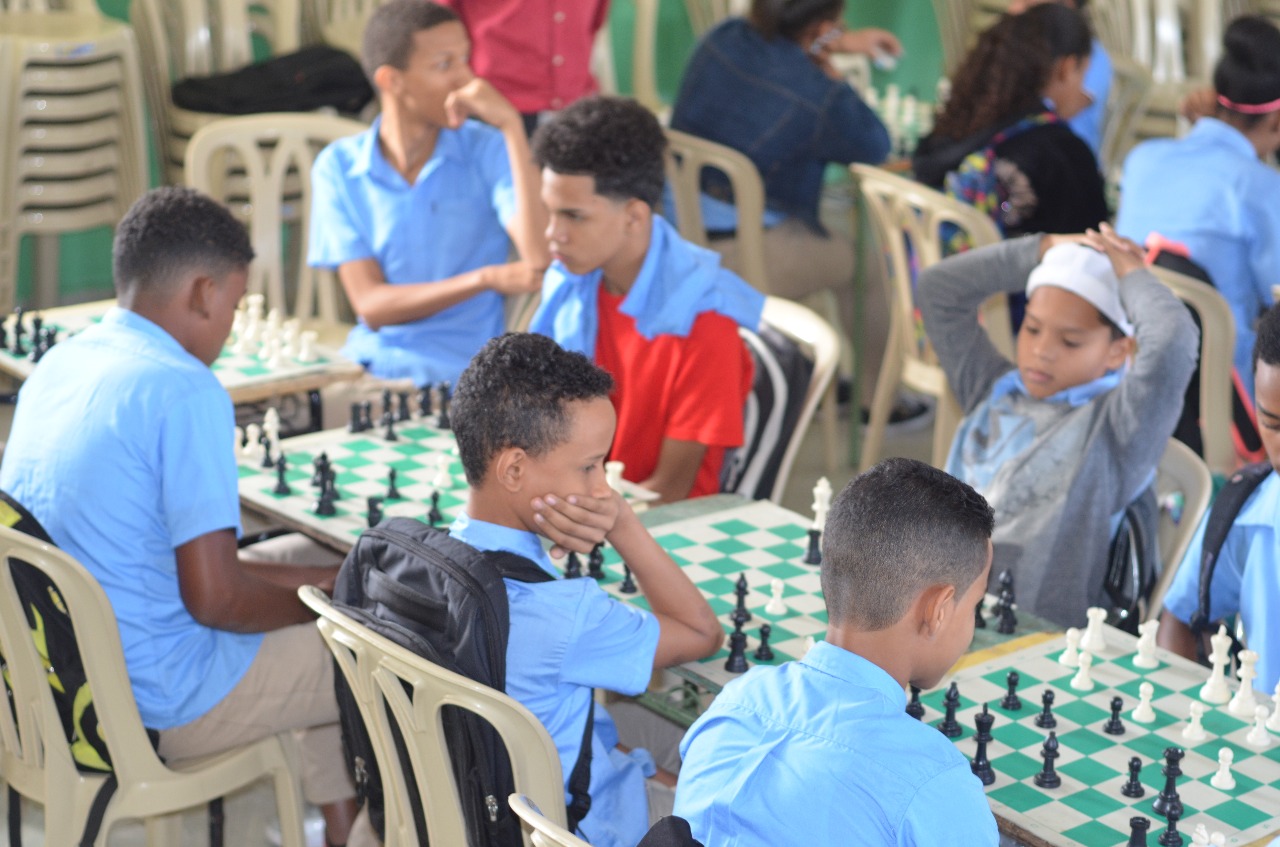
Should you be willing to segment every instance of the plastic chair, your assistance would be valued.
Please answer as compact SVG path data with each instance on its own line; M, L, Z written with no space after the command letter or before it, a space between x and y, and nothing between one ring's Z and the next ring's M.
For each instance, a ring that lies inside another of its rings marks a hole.
M186 183L223 201L248 224L256 257L250 268L249 292L265 293L268 306L303 319L320 332L325 341L342 341L352 325L342 319L350 313L334 273L307 267L306 258L311 204L310 175L315 156L329 143L368 129L357 121L315 113L268 113L219 119L200 128L187 147L184 166Z
M304 0L302 8L302 24L304 36L308 42L322 42L339 48L358 58L361 53L363 33L367 22L372 13L384 0Z
M274 783L285 845L303 847L302 806L296 750L289 734L270 737L215 757L169 766L160 761L141 722L125 666L117 622L103 589L83 566L53 546L5 526L0 526L0 560L10 565L0 568L0 648L5 658L13 708L0 708L0 770L9 786L21 796L44 805L45 844L66 845L79 844L93 804L104 784L113 777L119 785L106 803L94 845L105 845L112 824L125 819L145 819L150 843L180 843L173 814L208 803L267 777ZM22 561L44 573L54 583L73 621L98 720L114 766L114 774L78 771L51 693L48 672L35 643L11 573L11 562Z
M750 9L750 0L685 0L685 7L694 35L699 38L719 22L730 16L744 16Z
M1232 432L1233 355L1235 344L1235 325L1229 306L1217 290L1203 282L1159 266L1153 266L1149 269L1185 303L1193 308L1201 319L1200 354L1200 426L1206 464L1213 473L1227 476L1235 469L1237 462Z
M1206 465L1186 444L1171 438L1157 467L1156 492L1160 507L1158 540L1163 569L1151 593L1143 618L1149 620L1158 618L1162 607L1162 600L1210 503L1213 487L1212 477ZM1174 500L1177 495L1181 495L1180 515Z
M1122 165L1125 157L1134 144L1138 125L1145 114L1152 86L1152 77L1148 70L1125 56L1117 55L1112 57L1113 73L1112 82L1105 115L1099 165L1105 175L1117 172Z
M565 827L564 783L557 751L545 728L525 707L505 694L437 666L362 625L334 607L327 595L311 585L298 589L301 600L319 615L318 625L354 695L375 748L385 799L385 847L408 847L419 844L411 808L418 804L424 813L430 844L463 845L468 843L460 797L450 762L440 711L447 706L471 711L490 723L501 736L510 757L517 792L529 795L552 823ZM395 739L397 734L404 739L419 795L410 798Z
M525 833L530 837L533 847L591 847L590 844L544 816L539 808L523 794L513 793L508 798L509 806L532 831Z
M888 420L899 384L937 399L932 448L932 464L943 467L962 414L927 338L918 338L914 289L916 274L941 260L945 252L940 228L949 223L967 235L972 248L1000 242L1000 235L991 219L967 205L923 185L872 166L857 164L850 166L869 210L889 288L890 320L885 352L870 411L860 464L862 471L871 467L880 457ZM1006 297L991 298L983 309L983 321L998 351L1013 359L1013 346Z
M100 16L101 12L96 0L0 0L0 14L11 12L67 12Z

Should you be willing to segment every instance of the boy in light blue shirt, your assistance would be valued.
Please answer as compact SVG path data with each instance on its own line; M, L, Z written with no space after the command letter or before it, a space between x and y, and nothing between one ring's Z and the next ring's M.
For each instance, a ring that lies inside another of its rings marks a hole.
M979 780L951 740L905 713L907 684L932 689L971 643L975 605L983 596L991 563L992 510L975 490L939 470L909 459L888 459L852 481L833 501L824 530L821 583L829 617L828 635L801 660L776 667L758 666L728 685L690 729L680 748L684 758L674 812L688 821L694 837L708 847L812 847L854 842L871 847L898 845L996 845L998 829Z
M541 539L550 539L553 554L569 550L585 553L606 540L628 564L651 612L613 600L590 578L531 584L506 580L510 611L506 690L540 719L556 744L566 782L578 758L593 687L637 695L645 689L654 669L706 657L720 648L724 631L699 591L646 531L628 505L605 482L603 464L614 436L616 416L608 396L614 381L580 354L567 352L545 335L511 333L492 340L477 354L459 380L451 408L452 424L471 494L466 509L450 529L454 536L480 550L503 550L524 556L557 575ZM590 809L579 830L594 847L633 847L655 818L668 812L673 774L658 772L644 750L619 750L606 714L598 714L592 738ZM653 781L667 784L667 809L654 803L664 792Z

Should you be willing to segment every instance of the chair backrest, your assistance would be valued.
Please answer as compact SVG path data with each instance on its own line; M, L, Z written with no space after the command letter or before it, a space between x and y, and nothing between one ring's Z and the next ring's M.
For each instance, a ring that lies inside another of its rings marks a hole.
M96 0L0 0L0 14L11 12L68 12L82 14L102 15Z
M1184 302L1195 310L1201 320L1200 353L1200 403L1199 418L1205 462L1214 474L1229 475L1237 465L1232 430L1233 355L1235 344L1235 325L1230 309L1222 295L1211 286L1185 275L1157 266L1151 266L1151 271Z
M691 27L696 37L700 38L710 29L725 18L732 16L744 16L750 9L750 0L685 0L685 7Z
M304 0L302 7L302 28L305 39L309 42L322 42L345 50L359 58L365 25L375 9L386 0Z
M1109 174L1122 165L1124 157L1135 142L1137 128L1146 110L1146 105L1152 90L1152 77L1148 70L1136 62L1122 55L1112 56L1113 76L1106 110L1099 164L1104 174Z
M470 711L490 723L500 735L509 753L517 792L529 795L555 825L565 826L564 783L557 750L544 727L525 707L505 694L443 669L368 629L332 606L328 597L313 586L298 589L302 601L321 616L317 623L356 699L376 752L386 803L386 846L397 847L419 844L411 810L417 804L424 813L430 844L467 845L460 795L450 763L441 710L447 706ZM410 798L395 739L397 735L404 739L419 795Z
M357 121L314 113L273 113L219 119L203 127L193 136L186 150L184 182L225 202L240 217L248 222L256 257L250 268L249 292L266 294L268 307L306 319L316 317L331 323L340 321L342 309L338 283L331 272L307 268L305 258L310 229L311 167L318 152L333 141L368 129ZM286 232L290 255L286 256ZM287 289L296 279L296 289Z
M733 148L676 130L667 129L666 174L675 198L676 225L682 237L695 244L708 246L708 238L700 206L701 178L705 168L723 173L729 180L737 213L737 227L736 234L741 276L756 289L766 294L770 291L764 259L763 234L764 195L763 182L753 162L746 156Z
M1212 475L1204 462L1186 444L1171 438L1157 468L1156 492L1160 509L1158 539L1163 569L1151 593L1144 618L1148 620L1158 618L1162 607L1162 599L1204 515L1209 508L1213 487Z
M589 843L579 838L560 825L553 822L543 815L539 808L523 794L514 793L509 796L508 801L510 807L528 827L533 847L592 847Z

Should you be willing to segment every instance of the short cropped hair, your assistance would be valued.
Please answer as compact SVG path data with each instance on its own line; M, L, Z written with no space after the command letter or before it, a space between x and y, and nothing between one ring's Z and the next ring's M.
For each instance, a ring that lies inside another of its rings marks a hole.
M664 152L668 141L655 115L633 99L610 96L592 96L580 100L558 113L536 131L532 142L533 154L538 166L562 175L582 175L594 177L596 194L622 201L637 198L655 209L661 201L665 179Z
M1227 27L1223 37L1223 52L1215 68L1213 80L1216 92L1234 103L1247 105L1266 104L1280 98L1280 32L1268 19L1255 15L1245 15L1234 19ZM1255 126L1265 118L1267 114L1245 114L1219 106L1219 118L1228 113L1246 129Z
M402 70L406 69L413 51L413 40L416 33L452 21L459 21L459 17L452 9L427 0L391 0L375 8L366 25L363 35L361 53L361 64L371 84L377 88L374 76L379 67L386 65Z
M113 269L114 285L118 295L137 292L163 296L183 272L197 267L216 278L221 278L229 272L247 267L255 256L246 227L224 206L206 195L188 187L166 186L149 191L133 204L118 225L113 241Z
M748 16L749 23L765 38L771 40L777 36L793 41L797 41L807 28L816 23L839 20L844 8L844 0L752 0Z
M566 410L567 403L608 397L614 386L613 378L580 353L566 351L547 336L529 333L508 333L490 340L471 361L460 377L450 406L452 426L468 485L476 486L481 483L495 454L514 446L537 458L560 445L568 438L569 417Z
M987 548L994 526L994 514L987 501L969 485L920 461L891 457L851 481L835 499L828 514L822 540L821 585L831 619L867 632L884 629L899 621L922 590L937 584L954 585L958 596L968 590L987 564Z
M1280 304L1267 310L1257 324L1252 366L1255 372L1260 361L1272 367L1280 365Z

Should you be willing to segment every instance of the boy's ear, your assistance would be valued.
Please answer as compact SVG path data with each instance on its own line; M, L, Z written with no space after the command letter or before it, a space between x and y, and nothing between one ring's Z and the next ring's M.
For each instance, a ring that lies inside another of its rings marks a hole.
M214 291L218 283L213 277L206 274L192 275L183 282L189 311L203 319L209 318L212 312L211 305Z
M956 586L945 584L934 584L924 589L914 605L918 617L919 635L930 640L942 631L949 618L956 610Z
M1135 351L1135 343L1133 338L1125 336L1111 342L1107 353L1106 370L1110 372L1121 367L1124 363Z
M651 220L653 211L647 203L637 198L631 198L626 201L624 209L627 227L633 230L637 230L641 228L647 228Z
M379 92L390 94L398 94L401 80L400 75L397 69L389 65L384 65L379 66L374 72L373 78L375 85Z
M517 492L521 490L527 477L529 456L523 449L516 447L508 447L499 451L491 462L491 472L496 482L509 492Z

